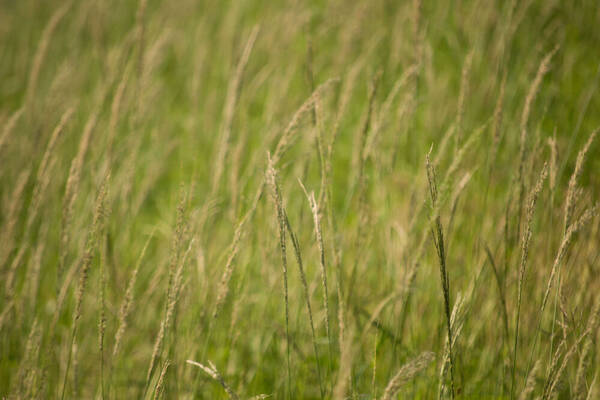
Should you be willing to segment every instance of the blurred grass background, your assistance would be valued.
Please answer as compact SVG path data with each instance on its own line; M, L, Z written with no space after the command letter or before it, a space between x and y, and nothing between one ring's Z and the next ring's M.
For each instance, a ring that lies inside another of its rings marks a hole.
M544 313L539 310L557 252L566 234L565 201L578 153L600 123L600 8L596 1L304 1L43 1L0 1L0 163L2 309L0 319L0 395L17 398L143 398L225 398L226 392L206 374L184 360L213 361L226 383L244 399L263 393L278 398L379 398L398 369L426 350L435 353L435 360L401 388L400 398L451 397L445 365L446 323L436 252L430 237L431 218L438 210L444 230L451 305L457 308L456 342L453 346L455 395L467 398L511 398L520 395L533 375L532 395L559 398L594 398L592 383L598 370L597 337L599 218L595 215L575 234ZM300 276L288 241L289 340L286 331L277 214L269 186L263 188L268 152L274 155L282 137L291 143L275 166L287 216L300 242L316 330L316 357ZM523 290L517 353L513 348L526 203L546 160L551 174L536 206ZM592 209L600 194L598 141L590 146L575 188L574 221ZM298 179L319 198L330 310L323 309L319 254L310 207ZM439 208L430 207L425 158L431 148L442 194ZM140 271L133 285L131 311L124 320L119 313L136 264ZM319 95L300 116L288 138L285 128L316 88ZM548 70L532 92L540 64L550 53ZM244 49L256 33L245 67L237 73ZM113 355L116 331L127 321L119 350ZM330 168L322 185L323 169L331 142ZM67 110L64 126L52 141L52 134ZM170 300L173 312L160 339ZM507 310L508 324L503 328L503 309ZM523 117L530 93L530 113ZM234 102L229 122L227 103ZM289 382L286 354L290 348Z

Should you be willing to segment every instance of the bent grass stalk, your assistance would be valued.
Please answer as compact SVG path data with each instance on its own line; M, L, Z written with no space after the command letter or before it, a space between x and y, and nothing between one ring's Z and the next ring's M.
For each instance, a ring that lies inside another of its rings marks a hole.
M431 233L438 257L441 282L444 301L444 307L446 318L447 337L448 349L448 355L450 366L450 390L451 398L454 398L455 389L454 374L454 360L452 350L452 345L453 341L452 336L451 318L450 309L450 289L446 261L443 231L439 214L438 193L435 170L434 166L430 163L430 158L431 148L426 157L426 165L428 182L433 213L434 222L432 222Z

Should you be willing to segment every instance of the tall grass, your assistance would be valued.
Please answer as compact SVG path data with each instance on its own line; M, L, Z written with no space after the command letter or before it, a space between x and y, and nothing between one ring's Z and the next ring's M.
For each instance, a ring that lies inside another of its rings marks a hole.
M598 8L596 2L437 2L344 1L312 2L168 2L141 0L94 2L24 0L0 4L0 375L0 398L396 399L405 398L593 399L597 396L600 244L598 129L599 125Z

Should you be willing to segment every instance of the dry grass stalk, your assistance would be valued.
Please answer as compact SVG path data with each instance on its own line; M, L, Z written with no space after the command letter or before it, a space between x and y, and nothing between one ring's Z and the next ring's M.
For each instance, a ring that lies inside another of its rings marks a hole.
M38 366L38 360L41 342L41 330L39 322L36 318L33 322L26 343L23 356L19 365L16 382L18 386L15 391L17 395L16 398L34 398L37 384L40 377Z
M146 377L146 386L144 392L146 394L158 359L162 353L165 337L171 326L172 321L174 317L175 308L178 297L181 281L182 268L185 263L189 248L183 257L181 253L184 237L185 223L184 219L185 213L186 195L182 184L180 190L179 199L179 203L177 207L175 231L172 241L168 271L168 281L166 293L165 312L154 345L150 363Z
M276 213L279 229L279 235L281 255L283 274L283 281L285 312L286 336L287 377L288 393L289 398L292 399L291 390L291 376L290 353L289 315L288 282L287 262L286 241L286 231L285 220L282 201L279 189L277 183L277 176L269 156L269 163L267 173L267 179L271 188L276 207Z
M575 168L570 178L565 202L564 221L563 228L566 233L571 223L573 211L577 197L577 182L581 174L586 155L597 134L600 129L596 129L590 136L582 149L578 154L576 162Z
M355 350L353 346L354 334L351 332L344 336L344 341L340 343L341 349L341 353L337 379L333 392L333 399L338 400L342 400L347 398L346 395L352 370L352 366L354 359L354 354Z
M390 400L394 399L401 387L412 380L416 375L426 368L433 361L435 357L434 353L428 352L424 352L408 363L403 366L399 370L390 381L385 389L382 400Z
M586 400L591 400L595 398L596 398L596 381L597 375L595 375L590 385L587 397L586 396Z
M187 363L198 367L202 370L221 385L227 394L230 399L234 400L238 400L239 397L224 380L220 373L218 371L213 363L209 359L208 363L208 367L198 362L190 360L186 360Z
M40 280L40 276L43 257L46 245L48 242L48 225L44 225L39 235L39 243L34 251L30 262L31 266L28 271L27 281L29 286L29 297L21 299L24 301L28 300L30 305L29 309L33 312L36 310Z
M374 109L375 98L381 77L383 73L380 69L374 76L370 82L368 90L368 107L361 127L358 133L355 158L356 159L355 163L358 173L356 180L358 187L359 193L362 192L362 188L364 184L364 168L368 155L366 147L368 134L371 127L371 122Z
M14 300L11 300L7 301L1 314L0 315L0 331L1 331L4 325L5 321L6 321L8 320L8 316L10 312L14 305Z
M73 209L79 193L79 187L81 176L81 172L86 154L88 150L92 133L96 125L98 117L98 112L94 112L87 121L80 141L78 151L71 163L65 189L65 193L63 199L63 207L61 223L61 241L60 260L58 268L58 282L62 281L62 276L65 267L67 254L67 249L70 239L69 226L71 221Z
M229 83L223 113L223 119L220 138L215 160L215 169L212 177L211 196L208 198L212 198L218 191L225 165L225 162L230 145L231 139L231 130L236 106L239 100L242 86L244 72L259 31L259 27L255 26L250 33L249 37L237 66L235 73Z
M437 252L440 270L440 274L444 303L444 308L446 317L446 321L448 344L448 349L450 368L450 380L451 386L450 388L451 398L454 398L454 361L452 351L452 335L450 305L450 291L448 275L446 265L446 259L443 232L441 221L438 211L438 193L436 176L434 167L430 162L430 158L431 148L426 157L426 165L432 209L434 210L434 216L435 222L432 224L431 231L432 238Z
M338 79L330 79L317 87L309 97L297 110L283 132L281 137L277 144L272 156L273 165L277 165L287 150L295 139L295 134L302 120L306 114L312 111L314 104L332 84L338 81Z
M332 343L330 331L330 321L329 300L327 278L327 272L325 262L325 253L323 241L319 209L319 207L316 201L314 192L308 193L300 180L299 182L309 202L313 218L316 239L319 251L319 263L321 271L321 275L323 288L323 306L325 310L326 327L326 331L328 342L330 355L330 359L332 359Z
M522 298L522 293L525 277L525 273L529 251L529 246L532 235L532 227L534 214L538 198L548 173L548 167L545 163L539 178L535 186L530 193L526 213L526 227L521 242L521 256L518 275L517 304L517 308L515 320L515 336L513 352L512 382L511 385L511 396L514 395L517 351L519 335L520 317Z
M27 245L23 245L19 250L14 257L5 278L5 297L8 299L13 299L15 296L15 286L16 272L22 265L23 258L27 249L28 249Z
M29 180L30 170L26 169L19 174L14 184L14 188L8 202L7 208L5 211L5 218L3 221L2 233L0 235L0 270L3 270L6 263L14 249L17 224L22 207L24 202L23 197L26 186Z
M118 353L125 330L127 327L127 321L134 298L134 291L140 266L144 257L149 244L154 235L151 234L143 248L129 280L123 301L120 308L118 328L115 335L115 341L113 347L112 356L115 357Z
M129 68L126 66L122 77L116 89L111 106L111 110L108 125L107 154L108 153L109 162L112 162L114 155L113 153L114 149L114 142L116 135L118 122L122 107L122 102L129 78Z
M375 144L379 135L386 123L386 118L388 118L392 115L391 108L395 100L401 89L405 87L416 74L418 67L417 65L412 65L405 70L400 77L394 84L392 88L389 92L372 124L371 134L367 138L365 146L365 157L370 157L374 152ZM397 113L402 116L402 111Z
M217 317L229 291L229 284L233 271L235 258L239 250L239 243L244 232L245 224L250 220L254 213L264 190L266 181L262 180L256 192L251 206L241 219L236 228L232 242L229 247L229 253L219 286L216 302L213 313L213 317ZM328 80L317 88L295 113L292 119L284 131L279 141L271 158L272 165L276 166L294 139L294 135L303 117L311 110L314 103L320 94L336 80Z
M229 247L229 253L219 285L217 293L217 297L213 313L213 318L216 318L219 314L229 292L229 284L233 271L234 265L233 263L239 251L239 245L244 229L246 222L250 216L248 212L242 219L236 228L233 240Z
M600 321L600 301L596 301L588 320L587 327L589 334L585 339L579 358L575 383L573 391L574 397L577 400L583 400L586 396L586 392L588 392L586 380L586 375L593 357L592 353L594 349L594 340Z
M526 98L520 122L520 142L521 150L523 153L527 132L527 127L532 105L538 92L543 78L548 71L549 71L551 59L558 50L558 45L555 48L545 55L538 68L535 78L529 88Z
M444 346L443 355L441 363L438 396L440 400L446 397L448 389L446 385L445 378L447 376L448 368L450 364L450 347L455 348L457 341L461 334L464 324L464 316L465 312L464 309L465 299L459 292L455 301L450 319L451 330L453 335L452 340L451 347L449 346L450 342L446 341ZM472 290L470 294L472 297Z
M101 242L100 261L99 265L100 271L99 277L100 295L100 312L98 324L98 339L100 358L100 376L101 398L105 400L104 381L105 360L104 351L104 340L106 329L106 301L105 297L106 283L106 273L105 269L106 259L106 235L104 234Z
M303 288L305 297L311 331L314 354L316 359L317 375L319 383L321 398L324 398L325 394L321 378L320 366L316 335L314 326L314 322L311 304L310 301L310 293L304 269L299 242L293 231L284 208L283 213L286 225L286 227L293 245L294 252L298 267Z
M542 302L540 312L540 316L543 314L553 283L555 276L559 269L566 254L574 235L588 223L591 219L597 215L597 207L596 206L586 210L579 219L572 223L570 225L564 236L556 256L554 260Z
M24 108L20 108L12 114L12 115L5 124L4 128L0 137L0 152L1 152L5 144L12 132L22 114L23 114Z
M537 377L542 365L538 359L534 365L533 369L529 372L524 389L522 391L519 397L519 400L526 400L530 397L533 392L535 388L536 382Z
M137 51L137 68L136 93L138 100L137 106L139 111L141 104L141 81L144 74L145 45L146 27L146 9L148 0L139 0L138 7L136 14L136 27Z
M527 154L527 127L532 105L539 90L543 77L549 70L551 59L558 49L557 45L553 50L548 53L542 60L540 64L535 77L529 88L522 114L520 122L519 157L518 173L517 177L518 187L518 199L517 230L517 237L519 236L525 186L524 177Z
M48 142L45 152L39 165L33 190L32 198L29 207L26 228L28 232L37 216L42 199L42 196L46 189L51 179L50 157L54 156L54 151L59 137L62 132L74 113L74 107L70 107L62 115L58 124L53 131Z
M575 342L564 356L561 363L558 367L551 370L551 374L546 384L544 392L542 395L543 400L552 398L556 394L557 386L560 380L568 362L570 359L576 352L581 341L590 333L587 329Z
M99 238L104 227L105 204L109 175L106 175L100 186L96 200L95 205L92 225L88 233L86 248L81 261L80 272L80 277L76 293L76 302L73 319L70 344L61 397L63 400L65 395L70 364L73 354L73 348L76 343L76 337L80 319L82 314L83 297L85 292L89 272L98 243Z
M164 389L164 381L167 371L167 370L170 365L170 360L166 360L163 364L159 378L155 389L153 398L154 400L158 400L163 395Z
M51 40L55 30L60 22L69 10L74 1L70 0L55 10L43 31L35 54L30 72L25 95L25 104L30 104L34 97L36 92L40 73Z

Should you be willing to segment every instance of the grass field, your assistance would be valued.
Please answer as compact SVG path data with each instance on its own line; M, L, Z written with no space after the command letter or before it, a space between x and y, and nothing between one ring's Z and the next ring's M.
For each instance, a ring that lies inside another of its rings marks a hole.
M454 399L597 399L600 394L600 295L600 132L600 5L596 0L428 1L314 1L0 0L0 398L203 399Z

